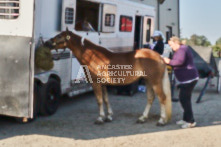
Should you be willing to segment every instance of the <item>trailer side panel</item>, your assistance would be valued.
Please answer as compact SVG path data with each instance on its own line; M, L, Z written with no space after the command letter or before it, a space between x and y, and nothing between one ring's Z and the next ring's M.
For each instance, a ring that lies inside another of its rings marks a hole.
M30 84L31 76L31 68L30 64L31 60L30 55L31 57L31 38L29 37L2 36L1 36L0 37L0 53L0 108L0 114L19 117L30 117L31 115L29 109L30 111L30 94L31 88Z

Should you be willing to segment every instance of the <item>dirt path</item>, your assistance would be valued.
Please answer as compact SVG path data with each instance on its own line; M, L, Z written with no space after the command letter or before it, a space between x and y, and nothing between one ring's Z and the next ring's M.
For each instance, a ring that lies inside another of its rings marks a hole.
M153 147L178 147L176 146L183 147L221 147L221 126L213 126L211 127L207 127L190 129L180 130L169 131L154 133L150 133L135 135L126 136L118 137L112 137L103 139L103 138L91 140L79 140L67 138L47 136L41 135L36 135L18 136L6 139L0 142L0 146L24 146L41 147L39 146L45 147L49 146L66 147L72 146L77 147L148 147L146 146Z
M162 146L206 146L217 146L221 147L221 96L215 92L215 87L209 87L200 104L196 104L195 101L203 84L203 79L198 84L193 95L193 107L196 120L198 124L197 128L184 130L175 125L176 120L180 119L182 115L182 110L179 103L173 103L173 113L172 120L166 127L157 127L156 123L159 118L160 110L158 100L155 101L150 112L150 117L147 123L141 124L134 123L143 111L146 104L146 95L143 93L136 93L133 97L123 96L109 95L114 113L114 121L100 126L92 124L98 115L98 108L93 93L84 94L73 99L64 99L58 111L55 115L48 117L39 117L36 121L24 125L16 123L13 119L5 117L0 117L0 146L23 146L31 146L35 147L44 146L66 146L99 147L132 146Z

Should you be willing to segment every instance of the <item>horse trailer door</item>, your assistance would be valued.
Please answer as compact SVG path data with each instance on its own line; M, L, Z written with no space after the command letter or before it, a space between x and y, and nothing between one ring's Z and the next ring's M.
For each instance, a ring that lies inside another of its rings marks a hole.
M115 30L115 25L117 24L115 24L117 16L116 17L117 11L117 6L108 4L103 4L103 10L102 25L102 32L114 32Z
M145 16L144 18L143 25L143 45L150 43L152 34L153 34L154 28L154 18L149 16Z
M34 7L34 0L15 0L11 1L7 0L1 0L0 3L0 66L0 114L5 115L19 117L26 117L30 118L33 114L33 92L34 62L33 55L34 53L32 41L33 39L33 29Z
M61 28L62 26L61 30L64 31L65 31L67 27L69 30L73 30L75 25L75 21L73 20L75 20L76 4L76 0L63 0L62 3L62 21L61 25L62 23Z

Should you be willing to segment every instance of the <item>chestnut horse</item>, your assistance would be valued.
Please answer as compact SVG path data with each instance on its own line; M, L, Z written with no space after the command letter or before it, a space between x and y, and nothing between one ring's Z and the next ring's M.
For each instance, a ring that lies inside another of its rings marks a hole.
M106 86L109 85L125 85L130 84L142 78L146 81L148 102L142 115L138 119L137 123L143 123L147 120L149 111L153 102L156 93L160 102L161 112L160 118L157 125L165 125L171 118L171 98L170 83L166 66L163 61L160 55L152 50L146 49L141 49L125 53L116 53L112 52L105 48L97 45L67 30L47 41L46 44L48 46L52 49L62 49L69 48L73 53L78 60L81 65L87 65L90 74L85 73L86 77L88 81L92 81L92 85L97 101L99 108L99 116L95 122L97 124L101 124L107 121L112 121L113 112L110 104L108 98ZM107 109L107 116L105 116L103 101L105 102Z

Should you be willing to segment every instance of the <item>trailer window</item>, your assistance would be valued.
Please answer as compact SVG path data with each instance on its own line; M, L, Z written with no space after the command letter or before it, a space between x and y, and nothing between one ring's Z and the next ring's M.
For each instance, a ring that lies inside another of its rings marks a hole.
M74 20L74 9L72 8L66 8L65 11L65 23L68 24L73 24Z
M128 16L120 16L120 31L123 32L131 32L132 31L133 19L132 17Z
M76 11L76 21L75 30L80 31L98 31L99 21L99 11L100 5L101 4L88 1L82 1L78 0L77 2Z
M114 27L115 25L115 15L113 14L106 14L105 17L105 26Z
M146 36L147 34L146 38L146 41L149 42L151 38L151 19L147 19L147 25L146 23L147 27L147 31Z
M168 29L166 33L166 41L168 44L169 39L173 36L172 33L173 35L172 31L172 27L171 26L167 26L167 30Z
M18 18L19 14L19 0L0 0L0 19L14 19Z

